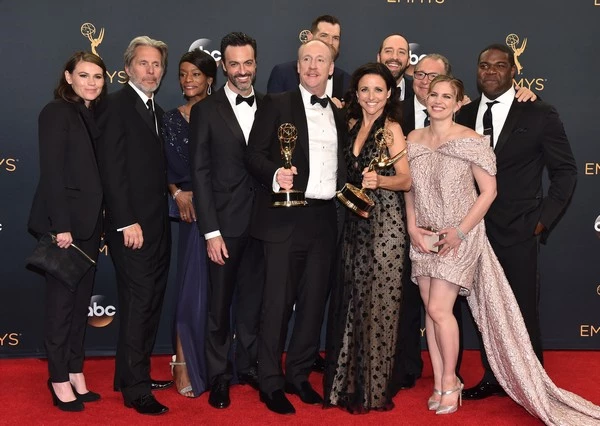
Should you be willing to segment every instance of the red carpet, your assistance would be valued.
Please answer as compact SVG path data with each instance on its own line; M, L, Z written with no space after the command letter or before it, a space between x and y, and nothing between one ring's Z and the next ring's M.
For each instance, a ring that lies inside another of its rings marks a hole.
M465 401L457 413L447 416L439 416L427 411L426 402L432 388L432 376L425 351L425 372L414 389L400 392L395 399L396 408L388 412L372 412L365 415L354 416L336 408L327 409L303 404L296 396L290 396L291 402L295 405L297 412L295 416L280 416L269 412L263 404L259 402L257 392L247 386L233 386L231 390L232 403L229 409L219 410L209 407L207 393L195 399L187 399L178 395L174 388L154 393L158 400L169 407L171 411L164 415L156 417L138 415L133 409L124 408L120 393L112 392L112 381L114 362L113 358L91 358L86 361L85 372L91 389L102 394L102 400L96 403L88 403L82 413L64 413L52 406L50 394L46 388L47 366L45 360L31 359L0 359L1 390L0 395L1 407L0 424L47 425L151 425L155 424L170 425L281 425L424 425L540 425L541 423L508 398L493 397L483 401ZM559 386L576 393L600 405L600 351L546 351L545 356L546 367L550 376ZM482 370L477 351L466 351L463 360L463 376L468 388L479 380ZM166 380L170 375L167 356L155 356L153 360L153 378ZM321 375L313 373L310 380L317 390L322 390Z

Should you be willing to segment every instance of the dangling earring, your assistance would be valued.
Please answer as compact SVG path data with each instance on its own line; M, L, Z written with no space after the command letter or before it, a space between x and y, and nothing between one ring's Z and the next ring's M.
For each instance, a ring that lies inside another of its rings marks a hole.
M212 93L211 85L209 85L207 91L207 95L211 95Z

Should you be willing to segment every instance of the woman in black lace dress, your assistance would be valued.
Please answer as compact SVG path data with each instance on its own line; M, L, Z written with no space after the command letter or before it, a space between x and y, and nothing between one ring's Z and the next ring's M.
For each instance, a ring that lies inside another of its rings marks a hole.
M406 141L398 121L400 108L394 79L384 64L370 63L359 67L352 76L347 115L349 138L345 152L348 182L358 187L364 187L375 205L368 219L348 212L344 232L342 277L332 294L327 354L328 366L324 381L325 404L343 407L352 413L364 413L371 409L386 410L393 408L392 397L390 390L401 302L403 265L408 247L404 213L405 209L402 192L410 188L411 182L407 159L403 157L388 168L368 171L369 162L378 154L377 133L382 128L388 130L394 137L387 140L387 155L393 157L406 149Z

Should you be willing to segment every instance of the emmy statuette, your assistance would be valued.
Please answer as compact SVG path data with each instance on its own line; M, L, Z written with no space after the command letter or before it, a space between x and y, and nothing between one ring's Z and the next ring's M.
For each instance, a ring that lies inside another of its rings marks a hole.
M366 188L358 188L352 184L346 183L342 189L336 193L338 200L345 206L361 217L368 218L376 203L366 194ZM374 135L375 142L377 146L378 152L377 156L371 160L368 167L368 171L372 171L376 169L383 169L391 166L397 161L401 159L407 152L406 148L394 156L390 158L387 153L387 148L393 144L393 136L392 132L384 128L379 128Z
M295 148L297 137L297 129L292 123L282 123L278 129L278 138L280 143L282 159L284 160L284 169L291 169L292 165L291 161L293 152ZM292 189L288 190L281 189L280 191L272 194L272 207L282 207L305 206L307 205L304 192L302 191Z

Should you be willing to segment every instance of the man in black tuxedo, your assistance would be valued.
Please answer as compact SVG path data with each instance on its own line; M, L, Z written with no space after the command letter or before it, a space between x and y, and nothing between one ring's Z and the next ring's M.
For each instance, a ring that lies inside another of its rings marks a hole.
M167 47L165 43L143 36L133 39L125 52L125 69L129 81L119 91L110 95L100 119L102 135L98 145L98 159L105 196L106 218L106 239L116 271L119 302L120 326L115 369L115 388L121 390L126 406L135 408L139 413L156 415L167 412L168 408L157 402L150 391L158 385L164 387L165 383L152 383L150 376L150 357L155 340L167 280L170 256L170 225L168 220L166 170L162 140L157 130L163 111L154 101L154 93L158 88L166 65Z
M341 34L341 23L336 17L329 15L323 15L318 17L312 22L308 40L314 39L318 39L330 45L335 51L334 62L339 57ZM267 88L267 93L277 93L296 90L299 83L299 78L296 60L274 66L269 77ZM335 105L341 108L345 94L349 87L350 83L350 75L345 71L337 67L335 67L326 85L326 94L333 101Z
M295 91L266 96L257 114L250 137L246 160L249 170L261 184L251 225L252 234L263 241L265 250L266 276L259 334L259 373L260 397L270 410L282 414L291 414L296 411L283 392L298 394L303 402L310 404L322 404L322 399L309 384L308 378L319 343L319 333L330 283L330 276L336 244L336 209L334 201L335 192L345 181L345 168L342 150L342 139L345 133L343 117L325 93L328 76L333 72L335 51L321 40L311 40L299 48L297 69L300 76L300 85ZM277 133L282 123L291 123L297 128L297 140L293 154L291 169L285 169ZM271 207L271 193L292 188L305 192L308 207ZM281 361L287 327L295 303L296 318L286 357L285 379L282 370Z
M539 291L538 260L539 242L545 243L550 231L557 223L568 204L575 187L577 176L577 168L563 125L555 108L543 102L516 102L513 81L516 70L513 53L506 45L494 44L484 49L479 55L477 77L478 88L482 94L480 98L463 107L458 117L459 122L474 129L479 133L489 135L495 151L497 164L497 196L485 217L487 236L502 266L517 300L535 352L541 363L542 350L538 311ZM484 377L476 386L463 392L463 398L479 399L504 393L493 375L483 349L481 353L485 369ZM544 169L547 169L550 183L547 193L543 192L542 179Z
M199 231L206 239L209 262L209 288L206 354L210 391L209 403L216 408L225 408L230 405L229 386L233 372L228 360L232 344L230 313L235 291L236 367L240 381L258 388L257 368L257 337L263 281L263 256L261 243L250 236L250 221L256 185L254 179L248 174L244 162L248 139L256 111L262 100L262 95L254 91L253 87L256 71L256 40L243 33L235 32L227 35L221 40L222 63L227 82L220 90L192 108L190 119L190 150L192 181Z

